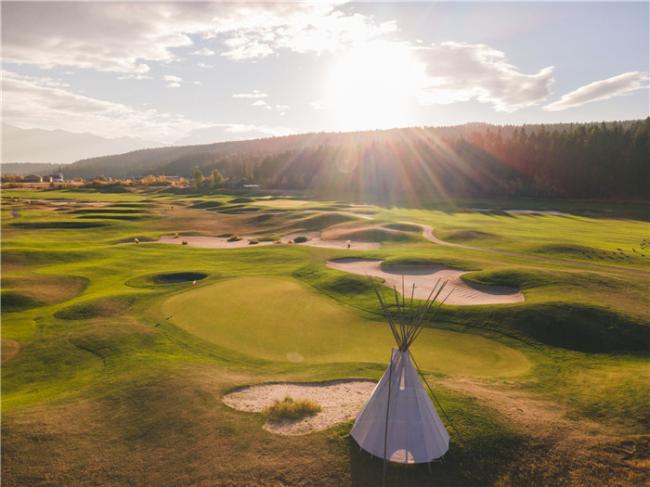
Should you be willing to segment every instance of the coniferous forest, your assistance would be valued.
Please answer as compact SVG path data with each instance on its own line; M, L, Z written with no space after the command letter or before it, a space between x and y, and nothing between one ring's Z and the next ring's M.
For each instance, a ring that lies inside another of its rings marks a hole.
M391 201L459 196L523 196L646 199L650 185L650 119L636 121L578 124L507 126L472 124L455 127L394 129L383 131L308 134L206 145L153 149L80 161L66 168L69 176L97 177L101 175L115 177L145 176L149 174L191 177L198 171L207 176L216 168L223 174L227 184L255 183L265 188L310 190L323 195L343 195Z

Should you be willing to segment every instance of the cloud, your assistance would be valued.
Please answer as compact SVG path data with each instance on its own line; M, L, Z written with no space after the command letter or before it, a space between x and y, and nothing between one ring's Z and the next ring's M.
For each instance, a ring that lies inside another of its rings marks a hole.
M254 3L232 2L197 3L191 2L164 3L142 2L121 3L87 2L2 2L3 23L3 63L29 64L44 67L63 66L124 74L147 75L151 63L166 63L176 60L185 49L194 46L194 38L211 39L211 48L201 48L191 52L204 54L217 50L221 55L237 60L264 57L283 49L301 53L331 51L394 31L396 27L392 22L378 24L368 16L346 13L339 9L338 1L291 3L269 2Z
M202 48L192 52L192 55L199 56L213 56L217 53L211 49L207 48Z
M285 49L300 53L320 53L340 50L375 39L397 30L396 22L392 21L377 23L368 17L357 13L351 14L344 13L329 2L293 4L293 8L280 8L276 10L262 11L247 10L248 19L235 28L221 27L229 33L224 42L227 49L222 55L235 60L251 59L266 57L281 49Z
M232 95L232 98L253 99L257 99L264 98L268 97L268 94L260 91L256 89L255 89L251 91L253 92L249 92L237 93Z
M162 79L168 82L167 87L172 88L178 88L180 87L183 80L182 78L174 75L164 75Z
M197 67L204 69L209 69L214 68L214 65L201 62L199 62L198 64L197 62Z
M596 81L581 87L573 91L563 95L560 99L543 107L547 111L559 111L597 101L605 100L613 97L620 96L635 91L648 88L648 74L637 71L624 73L604 80Z
M227 134L236 134L233 138L242 138L289 133L290 129L232 123L198 122L175 114L162 112L152 109L142 109L122 104L85 96L72 92L67 84L53 78L38 78L20 75L9 71L2 71L2 85L3 97L2 114L4 122L23 128L60 129L75 133L89 132L102 137L137 137L166 145L182 139L187 140L195 134L204 134L203 140L207 140L205 135L217 129L225 135L217 140L227 140Z
M153 109L140 109L126 105L90 97L72 92L66 85L46 78L37 78L19 75L12 72L2 71L3 102L2 113L4 122L24 128L60 129L72 132L89 132L105 137L135 136L166 143L204 125L174 114L162 113Z
M473 100L493 105L497 111L511 112L541 103L550 93L550 89L553 82L553 66L545 67L536 73L526 74L508 62L505 53L483 44L474 44L454 42L445 42L423 47L414 47L417 56L424 62L426 76L423 88L419 97L421 104L448 103Z
M252 103L251 106L253 106L266 107L267 105L266 101L260 99Z

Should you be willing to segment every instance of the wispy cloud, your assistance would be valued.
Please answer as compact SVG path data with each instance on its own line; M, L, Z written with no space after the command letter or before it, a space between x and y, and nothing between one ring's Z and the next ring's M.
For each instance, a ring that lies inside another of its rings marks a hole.
M213 56L217 53L211 49L207 48L202 48L192 52L192 55L199 56Z
M50 81L46 79L23 76L4 70L2 83L3 93L3 118L6 122L22 127L33 127L47 129L61 129L73 132L90 132L105 137L136 136L149 140L158 140L166 143L204 125L181 116L162 112L152 109L141 109L123 104L103 100L75 93L66 85Z
M232 95L232 98L251 99L259 99L268 97L268 94L263 92L256 89L255 89L250 92L246 92L238 93Z
M180 87L183 80L182 78L174 75L163 75L163 80L167 82L167 87L172 88L178 88Z
M279 127L259 126L251 124L212 122L198 122L176 114L163 112L153 109L144 109L74 93L67 84L56 79L25 76L8 71L2 71L3 111L3 121L16 126L25 128L60 129L72 132L88 132L104 137L137 137L167 144L180 140L204 143L232 138L232 134L237 134L237 138L246 138L289 133L290 129Z
M259 99L252 103L251 106L258 107L266 107L268 106L266 102L266 101Z
M475 100L493 105L497 111L511 112L526 107L539 104L550 94L550 89L553 82L553 66L546 67L533 74L524 73L508 61L505 53L484 44L476 44L453 42L443 42L424 47L415 47L416 53L426 66L426 80L419 99L424 105L438 103L443 104L464 101Z
M543 107L546 111L559 111L580 106L589 103L608 99L619 96L642 89L648 89L648 74L637 71L625 73L606 79L593 82L563 95L560 99Z

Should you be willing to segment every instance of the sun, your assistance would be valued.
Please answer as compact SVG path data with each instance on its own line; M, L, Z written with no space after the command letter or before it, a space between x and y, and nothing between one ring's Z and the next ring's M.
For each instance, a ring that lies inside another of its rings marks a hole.
M413 111L415 99L424 78L424 68L407 46L382 42L376 42L354 48L337 61L330 71L325 86L325 95L324 104L331 116L334 127L339 130L356 130L386 128L414 125Z

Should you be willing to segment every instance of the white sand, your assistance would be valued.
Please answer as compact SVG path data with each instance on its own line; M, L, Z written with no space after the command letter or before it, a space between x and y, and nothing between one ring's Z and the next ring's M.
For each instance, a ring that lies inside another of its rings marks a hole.
M323 383L305 384L288 383L264 384L244 388L224 396L222 401L231 408L242 411L259 413L288 396L295 400L304 399L314 401L322 408L316 415L296 421L286 421L278 423L265 422L264 429L273 433L285 435L302 435L326 429L338 423L354 419L361 408L369 398L377 383L367 380L347 380Z
M437 265L416 265L394 266L388 271L381 269L381 260L347 258L327 262L327 266L331 268L360 275L377 277L382 278L387 286L391 287L395 286L401 294L402 287L402 276L404 276L405 294L410 297L412 285L416 285L414 297L425 300L438 280L447 281L446 287L439 299L443 299L452 289L453 291L445 304L458 305L470 305L501 304L523 302L524 298L523 294L515 289L497 286L477 285L470 285L461 280L460 276L466 272L460 271Z
M182 245L185 240L187 246L202 248L215 248L219 249L234 248L242 248L247 247L249 248L273 244L271 241L260 241L259 243L251 245L249 243L252 238L243 237L238 241L228 242L227 238L212 237L206 236L182 236L177 237L171 236L162 236L158 241L150 243L161 243Z
M290 243L295 238L299 236L305 236L310 240L296 245L302 245L325 248L342 249L348 249L346 240L325 240L321 239L319 232L296 232L282 237L281 241L284 243ZM375 250L381 248L381 244L373 242L364 242L350 241L350 250Z

